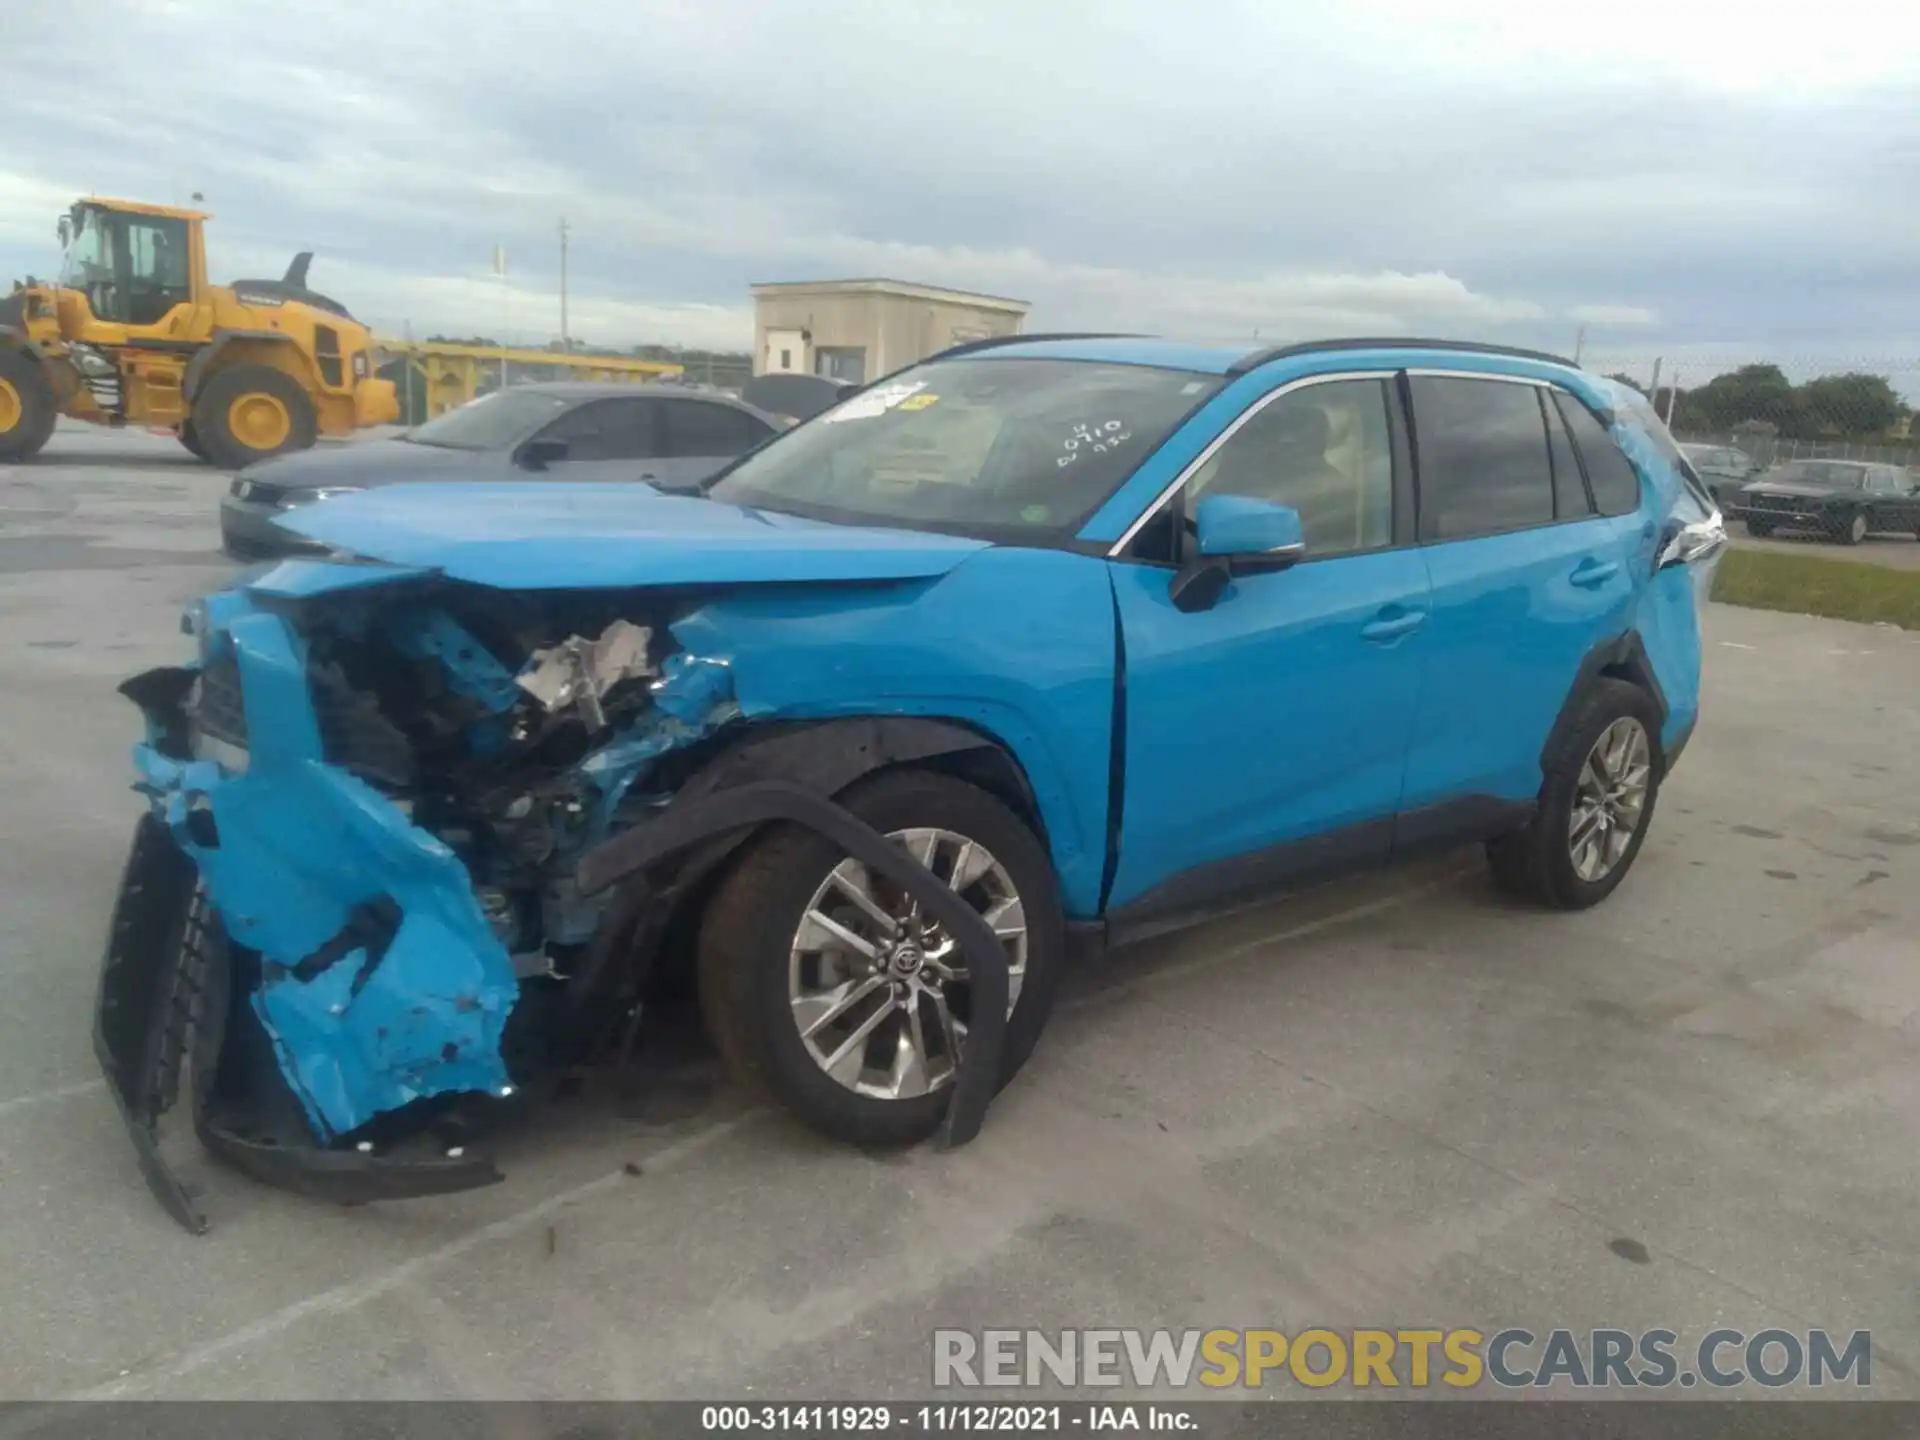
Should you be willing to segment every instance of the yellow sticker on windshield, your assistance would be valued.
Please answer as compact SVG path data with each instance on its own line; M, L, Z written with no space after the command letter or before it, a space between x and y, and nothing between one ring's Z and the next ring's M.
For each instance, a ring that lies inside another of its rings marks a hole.
M938 395L923 392L909 397L900 403L897 408L904 411L915 411L927 408L935 404L939 399Z

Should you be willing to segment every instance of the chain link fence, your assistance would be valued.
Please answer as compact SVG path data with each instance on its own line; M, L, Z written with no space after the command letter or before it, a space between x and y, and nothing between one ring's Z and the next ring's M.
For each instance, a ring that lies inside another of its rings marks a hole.
M1830 361L1801 356L1627 356L1595 354L1582 357L1586 368L1606 373L1649 396L1729 518L1755 536L1801 536L1856 545L1878 536L1920 537L1920 429L1910 397L1920 395L1920 357L1842 357Z

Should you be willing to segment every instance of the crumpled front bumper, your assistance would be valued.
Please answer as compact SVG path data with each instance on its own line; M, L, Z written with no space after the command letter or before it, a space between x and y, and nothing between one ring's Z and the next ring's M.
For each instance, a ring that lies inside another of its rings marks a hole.
M497 1182L504 1177L484 1155L443 1155L420 1159L316 1145L246 992L251 973L241 967L202 891L194 863L151 812L137 821L109 931L95 1008L94 1049L149 1188L167 1213L195 1234L208 1229L207 1218L162 1152L160 1122L187 1093L195 1135L211 1154L258 1180L318 1199L347 1204L448 1193Z
M466 866L395 801L326 760L299 636L280 615L259 611L221 615L214 654L244 695L244 747L196 741L185 700L210 674L185 668L149 671L120 687L145 712L148 736L132 753L149 812L138 821L103 963L95 1027L95 1047L154 1194L183 1225L202 1231L206 1222L160 1152L159 1121L187 1086L199 1139L218 1157L261 1180L341 1204L442 1193L498 1181L492 1162L445 1142L431 1158L403 1159L384 1142L440 1120L440 1098L512 1093L500 1040L520 992L512 962L481 912ZM929 870L829 798L783 782L757 782L686 800L584 855L577 878L585 892L645 885L647 868L715 838L781 819L817 830L912 892L960 941L981 999L941 1136L946 1146L972 1139L998 1086L1008 983L1005 954L983 921Z

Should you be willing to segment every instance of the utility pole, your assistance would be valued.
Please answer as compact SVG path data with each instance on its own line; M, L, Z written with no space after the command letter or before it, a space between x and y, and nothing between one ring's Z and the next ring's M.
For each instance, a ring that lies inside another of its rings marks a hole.
M568 249L569 225L564 216L560 220L558 228L560 251L560 320L562 351L569 355L571 350L568 323Z

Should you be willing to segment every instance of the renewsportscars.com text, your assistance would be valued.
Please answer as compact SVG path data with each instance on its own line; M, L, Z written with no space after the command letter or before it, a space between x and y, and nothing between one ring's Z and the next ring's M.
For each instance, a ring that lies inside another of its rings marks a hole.
M942 1388L1011 1387L1258 1388L1278 1386L1426 1389L1475 1387L1600 1389L1870 1386L1872 1337L1866 1332L1716 1329L1688 1342L1670 1328L1641 1331L1508 1328L1489 1335L1474 1329L1311 1329L1293 1333L1267 1329L1157 1330L936 1330L933 1335L933 1385Z

